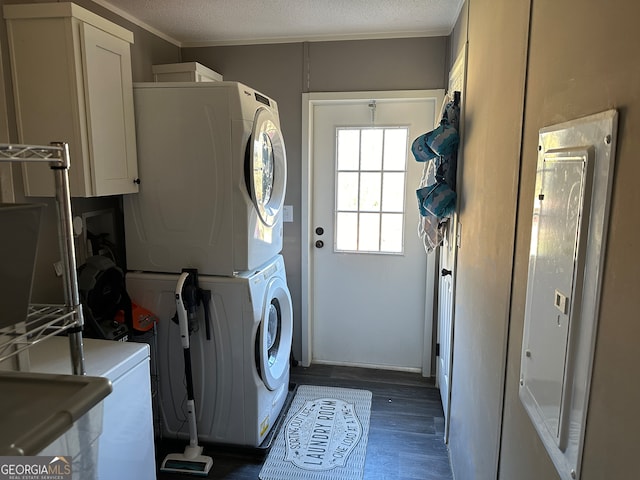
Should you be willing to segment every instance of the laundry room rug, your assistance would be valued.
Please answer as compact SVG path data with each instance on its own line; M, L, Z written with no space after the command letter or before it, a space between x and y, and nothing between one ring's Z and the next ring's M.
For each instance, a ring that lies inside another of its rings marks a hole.
M354 480L363 478L372 396L370 391L343 388L302 385L298 387L287 414L259 476L261 480Z

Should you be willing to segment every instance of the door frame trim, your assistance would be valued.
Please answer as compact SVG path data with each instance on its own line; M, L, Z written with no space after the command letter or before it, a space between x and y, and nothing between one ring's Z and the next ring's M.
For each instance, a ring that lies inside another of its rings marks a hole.
M436 98L436 105L440 105L444 97L445 89L432 89L426 90L367 91L349 92L324 92L302 93L301 188L301 336L301 365L307 367L311 364L312 354L312 332L311 323L313 308L313 280L311 260L311 244L312 234L311 227L312 170L311 165L312 147L313 116L315 105L346 103L356 100L374 100L378 101L391 100ZM432 353L428 358L423 358L423 375L430 376ZM432 330L432 322L425 322L425 330ZM425 331L425 338L430 337L432 332ZM426 298L428 306L431 299ZM436 111L436 122L438 120Z

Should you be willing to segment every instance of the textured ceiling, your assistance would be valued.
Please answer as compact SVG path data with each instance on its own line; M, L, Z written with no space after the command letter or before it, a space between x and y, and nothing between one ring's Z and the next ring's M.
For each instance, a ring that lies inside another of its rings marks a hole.
M213 45L325 40L449 35L464 0L93 0L98 3L164 36L182 46Z

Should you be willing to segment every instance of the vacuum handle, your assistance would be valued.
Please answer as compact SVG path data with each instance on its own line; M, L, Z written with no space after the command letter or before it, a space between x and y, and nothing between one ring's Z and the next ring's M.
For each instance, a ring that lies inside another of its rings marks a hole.
M200 295L204 309L205 325L206 337L207 341L211 340L212 330L210 315L210 306L209 306L211 299L211 291L207 290L200 290Z
M194 398L194 394L192 376L192 369L190 353L189 330L189 324L187 310L182 297L183 288L187 279L190 274L189 272L183 272L180 276L177 283L175 292L176 306L179 323L179 327L183 349L186 382L187 384L187 399L193 402Z
M181 341L183 349L189 349L189 324L186 309L182 297L182 291L187 278L190 274L187 272L183 272L180 276L177 283L175 292L176 308L178 318Z

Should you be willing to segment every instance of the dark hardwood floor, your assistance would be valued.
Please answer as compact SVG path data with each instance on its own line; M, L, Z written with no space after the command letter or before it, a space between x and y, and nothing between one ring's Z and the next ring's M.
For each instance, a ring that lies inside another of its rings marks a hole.
M321 365L314 365L308 368L294 367L291 373L291 382L300 385L306 384L365 389L372 392L372 406L364 476L364 480L452 480L448 450L443 440L444 424L442 408L438 390L434 387L433 382L414 373ZM230 449L207 445L204 452L214 458L214 466L207 479L257 479L266 453L250 450ZM181 452L184 448L184 442L159 441L156 446L158 463L168 452ZM179 480L198 477L163 473L158 472L158 480Z

